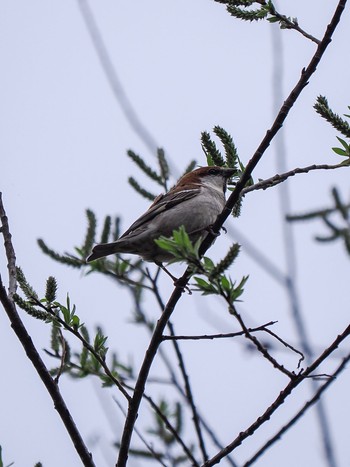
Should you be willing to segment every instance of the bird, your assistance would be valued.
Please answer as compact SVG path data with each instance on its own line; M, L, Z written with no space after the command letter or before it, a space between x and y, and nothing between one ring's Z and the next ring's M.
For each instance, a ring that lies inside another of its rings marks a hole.
M225 195L228 179L237 171L231 168L216 166L209 166L196 169L182 176L174 187L165 194L159 194L146 212L139 217L115 242L96 244L86 262L90 262L109 255L124 253L139 255L144 261L153 262L162 267L163 262L167 263L175 258L171 253L160 248L155 242L160 236L171 237L174 230L184 227L190 239L194 244L201 236L203 240L223 209L225 204Z

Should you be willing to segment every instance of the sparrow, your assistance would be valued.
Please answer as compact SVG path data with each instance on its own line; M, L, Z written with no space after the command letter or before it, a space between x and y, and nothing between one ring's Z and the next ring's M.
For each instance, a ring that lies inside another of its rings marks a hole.
M193 244L201 237L204 239L210 228L224 208L225 202L225 195L228 179L235 173L235 169L216 166L199 168L181 177L177 183L168 193L157 196L148 210L135 221L117 241L110 243L97 244L93 249L91 254L87 259L87 263L112 254L127 253L139 255L146 261L161 265L174 259L173 255L159 247L155 242L160 236L171 237L174 230L183 225Z

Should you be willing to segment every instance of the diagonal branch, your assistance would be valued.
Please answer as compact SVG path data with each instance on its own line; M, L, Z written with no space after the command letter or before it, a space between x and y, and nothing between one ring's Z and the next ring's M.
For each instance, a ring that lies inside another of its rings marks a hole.
M211 459L202 465L205 467L210 467L220 462L223 458L237 447L242 444L242 442L250 436L254 434L257 429L270 419L274 413L285 401L295 388L307 378L309 378L318 367L332 352L336 350L339 345L350 335L350 324L333 342L318 358L293 380L291 380L283 390L279 394L275 400L257 420L250 425L246 430L242 432L228 445Z
M102 68L112 90L113 94L120 106L128 122L133 130L154 156L156 154L158 145L154 138L140 119L136 111L126 93L120 80L109 53L88 1L89 0L78 0L77 2L81 14L84 21Z
M218 217L212 228L212 232L207 235L200 248L200 254L203 255L211 245L216 235L232 211L252 173L270 144L274 137L281 128L288 114L317 67L331 40L333 34L339 22L347 0L340 0L330 23L327 28L323 38L309 64L306 69L303 69L300 78L282 106L272 126L267 132L261 143L250 161L227 202L223 211ZM187 268L182 277L178 280L174 290L156 326L142 364L136 384L133 397L129 405L127 417L125 422L117 464L117 467L125 467L128 457L128 453L133 430L135 424L149 372L162 340L163 332L191 276L190 268ZM287 387L298 382L298 378L291 381Z
M145 389L146 382L154 359L157 353L158 348L162 341L162 336L165 328L184 290L182 283L187 283L190 277L190 272L186 271L184 275L179 280L161 316L158 320L148 347L137 379L133 396L128 408L128 412L123 431L117 466L120 467L125 466L128 458L128 453L133 430L138 415L138 411Z
M87 449L61 394L58 386L54 381L51 376L35 347L31 338L18 314L11 295L7 293L0 276L0 301L11 323L11 326L40 377L47 389L54 403L55 408L58 412L69 434L77 452L84 465L88 467L95 467L91 454ZM11 264L10 269L14 266L14 260L15 256L7 221L5 210L0 195L0 213L2 225L1 229L4 236L7 256ZM10 287L10 294L13 289L13 281Z
M339 366L336 370L327 380L316 392L314 396L308 401L304 405L294 417L285 425L271 438L242 466L247 467L251 465L268 449L276 442L281 439L282 435L286 432L304 415L306 411L310 408L317 402L318 402L323 392L335 381L338 376L345 368L347 364L350 360L350 354L344 358Z
M268 148L275 136L281 128L289 113L302 91L306 86L310 78L316 70L320 61L332 39L332 36L339 22L345 7L347 0L340 0L330 23L327 28L323 38L309 64L306 69L302 70L301 75L296 85L292 90L280 109L273 124L266 134L261 143L248 163L245 170L228 200L223 211L218 217L212 228L212 232L207 235L200 248L200 253L204 254L214 240L215 236L220 230L223 224L229 216L233 208L239 199L255 168Z
M184 382L186 398L190 406L192 413L192 417L200 448L204 462L209 458L205 444L204 438L202 432L200 421L194 399L192 389L190 383L189 377L187 372L183 356L178 342L175 340L172 342L178 362L178 363ZM161 297L155 280L150 277L150 279L153 285L153 292L162 311L166 307ZM172 336L176 335L175 334L174 327L171 321L168 321L167 326Z

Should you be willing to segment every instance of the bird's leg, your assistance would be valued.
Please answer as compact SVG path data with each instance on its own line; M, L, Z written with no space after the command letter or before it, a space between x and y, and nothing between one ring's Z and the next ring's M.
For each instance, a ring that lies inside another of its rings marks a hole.
M214 232L212 228L212 225L209 225L206 229L209 233L215 237L216 237L220 236L220 232Z
M178 286L179 284L179 279L172 275L164 265L160 262L155 262L155 264L165 272L173 281L175 286ZM188 286L187 285L183 287L184 290L188 290L186 291L191 295L192 293Z
M160 268L170 277L171 277L174 282L175 285L178 280L176 277L171 274L163 264L164 263L159 262L155 262L156 265Z
M216 237L220 236L220 232L217 233L213 231L212 226L213 225L209 225L206 229L209 233ZM225 234L227 234L227 230L223 225L221 228Z

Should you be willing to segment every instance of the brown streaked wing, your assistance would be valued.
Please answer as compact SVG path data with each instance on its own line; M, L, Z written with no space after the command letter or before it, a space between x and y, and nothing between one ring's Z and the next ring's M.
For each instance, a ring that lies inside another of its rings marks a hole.
M159 195L148 210L129 227L129 229L119 238L123 238L125 237L135 230L141 228L144 224L148 222L163 212L172 208L182 202L190 199L199 194L201 188L195 188L197 189L185 190L175 193L171 191L164 195Z

